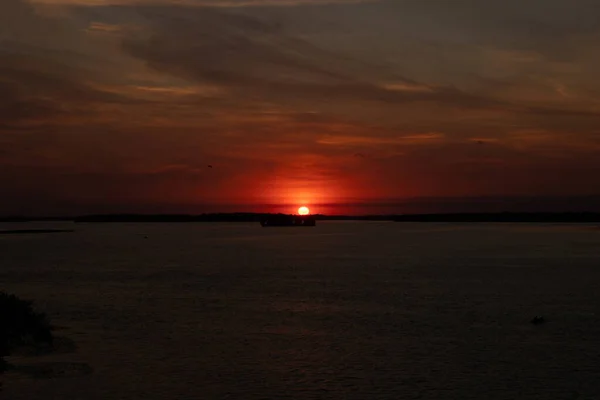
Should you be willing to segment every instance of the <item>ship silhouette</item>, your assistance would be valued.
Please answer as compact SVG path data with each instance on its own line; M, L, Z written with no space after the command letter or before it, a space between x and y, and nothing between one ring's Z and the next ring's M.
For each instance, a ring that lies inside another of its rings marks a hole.
M261 216L260 221L261 226L266 227L301 227L316 226L316 217L312 215L302 215L276 214L270 214Z

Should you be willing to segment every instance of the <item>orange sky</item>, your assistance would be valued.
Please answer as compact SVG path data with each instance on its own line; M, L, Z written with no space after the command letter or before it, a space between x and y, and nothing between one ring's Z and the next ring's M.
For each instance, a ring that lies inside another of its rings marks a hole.
M0 5L0 183L0 214L61 214L109 212L294 211L300 204L310 205L313 212L342 213L425 212L452 210L530 208L600 208L600 157L596 156L600 147L600 28L595 0L480 1L476 0L347 0L93 0L1 0Z

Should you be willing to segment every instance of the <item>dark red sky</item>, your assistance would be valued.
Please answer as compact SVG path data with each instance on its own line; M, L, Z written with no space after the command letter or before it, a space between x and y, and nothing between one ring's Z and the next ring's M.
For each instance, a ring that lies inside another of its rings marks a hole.
M334 213L442 211L449 209L525 207L542 209L592 208L600 206L592 195L600 195L600 30L599 7L597 0L393 0L387 1L267 0L1 0L0 13L0 214L43 214L103 212L173 212L293 210L303 203L312 207L312 211Z

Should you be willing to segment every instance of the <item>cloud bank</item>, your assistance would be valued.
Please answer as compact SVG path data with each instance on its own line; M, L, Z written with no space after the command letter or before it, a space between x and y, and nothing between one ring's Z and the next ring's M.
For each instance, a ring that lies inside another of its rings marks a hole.
M600 82L596 72L600 66L600 24L595 17L596 3L590 0L548 0L485 2L471 0L443 1L177 1L44 1L4 0L0 8L0 182L9 194L0 205L0 213L44 212L37 200L43 195L56 211L145 207L202 209L202 204L295 204L299 202L336 204L363 203L428 196L574 196L596 194L599 163L594 155L600 147Z

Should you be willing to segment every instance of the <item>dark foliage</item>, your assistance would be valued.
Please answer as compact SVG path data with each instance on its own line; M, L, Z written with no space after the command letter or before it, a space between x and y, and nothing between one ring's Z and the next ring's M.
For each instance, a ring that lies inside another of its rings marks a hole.
M0 292L0 371L6 369L7 365L3 357L9 356L13 350L19 347L26 346L37 348L41 348L51 346L53 341L53 337L50 324L44 313L35 312L32 306L32 302L19 299L16 295L11 295L4 292Z

